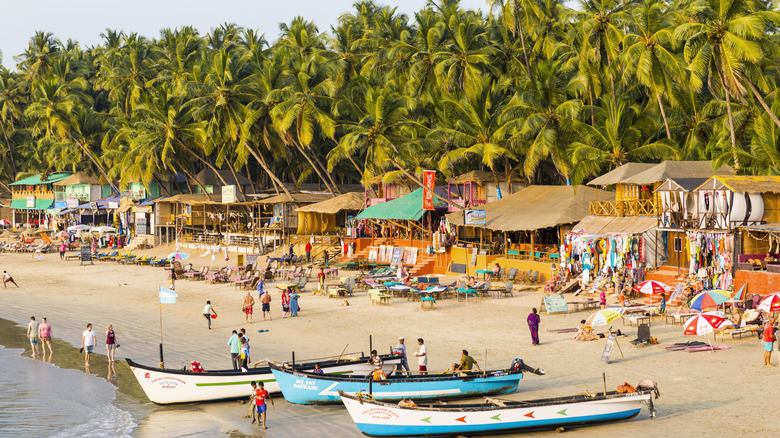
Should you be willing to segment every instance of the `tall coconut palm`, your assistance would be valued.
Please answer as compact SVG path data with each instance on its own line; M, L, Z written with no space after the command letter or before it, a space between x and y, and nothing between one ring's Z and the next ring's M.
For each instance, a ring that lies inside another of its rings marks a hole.
M2 131L5 148L3 155L7 155L11 169L11 179L13 180L17 172L17 168L14 153L14 148L11 143L9 131L13 129L16 122L21 119L26 100L24 95L26 84L20 76L11 72L4 68L0 68L0 127Z

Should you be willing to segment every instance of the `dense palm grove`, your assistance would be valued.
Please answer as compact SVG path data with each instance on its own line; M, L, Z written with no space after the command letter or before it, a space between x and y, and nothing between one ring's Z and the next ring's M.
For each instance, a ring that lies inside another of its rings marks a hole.
M202 36L194 28L164 29L157 39L107 30L99 47L84 48L72 41L62 42L49 33L36 32L26 51L16 57L18 71L0 70L0 182L4 185L24 175L62 170L86 170L105 177L118 189L131 181L162 181L179 172L190 177L203 168L223 169L249 176L257 184L283 191L282 182L315 182L337 193L337 184L403 177L417 182L422 169L437 169L446 177L477 169L491 170L497 180L519 175L537 183L579 183L628 161L689 160L709 159L732 165L742 173L775 174L780 173L780 100L776 86L780 83L779 14L771 3L760 0L585 0L574 10L557 0L496 0L487 14L461 9L457 1L440 0L410 17L368 1L359 3L326 34L301 17L281 26L278 40L271 45L260 33L227 23Z

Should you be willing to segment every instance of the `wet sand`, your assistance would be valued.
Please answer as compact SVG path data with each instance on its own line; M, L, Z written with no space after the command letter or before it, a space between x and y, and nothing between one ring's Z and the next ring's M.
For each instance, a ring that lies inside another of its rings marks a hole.
M443 370L459 359L461 349L466 348L483 368L487 349L487 368L506 368L515 357L523 358L529 365L546 369L547 376L526 375L518 392L501 398L524 399L560 396L603 390L602 372L606 372L608 389L649 378L658 381L662 397L656 402L657 419L649 420L646 409L631 421L578 429L577 436L594 437L609 434L637 434L657 436L728 436L775 431L779 426L770 404L780 393L780 368L762 368L762 349L757 338L716 342L733 348L726 351L689 353L665 351L657 346L638 348L629 345L637 330L615 320L614 325L630 335L618 339L626 361L615 347L608 365L599 362L606 341L580 342L570 341L571 333L551 334L548 329L575 327L589 312L549 315L542 313L541 345L532 348L525 318L533 307L540 307L541 292L516 293L514 297L464 302L440 300L435 311L422 310L417 302L394 298L389 306L371 305L364 291L349 299L350 307L342 306L343 301L305 293L300 300L301 317L283 319L279 293L271 283L273 321L263 321L258 303L253 325L245 323L241 307L244 292L230 285L181 280L176 282L180 300L162 310L166 368L180 368L197 359L207 370L230 368L230 357L226 343L231 330L245 327L250 335L253 362L261 359L288 360L293 350L299 360L337 354L345 348L349 352L367 352L369 335L378 351L387 350L404 335L410 354L417 350L415 339L423 336L429 348L429 370ZM113 324L121 347L116 355L154 366L159 361L160 321L157 286L168 286L167 274L163 269L105 262L80 267L77 261L61 261L55 253L39 261L26 254L0 254L0 268L10 272L22 288L0 289L0 317L25 325L31 315L48 317L56 338L78 348L87 321L94 324L99 339L98 353L106 353L102 345L106 325ZM131 375L120 374L119 390L142 406L136 436L213 436L219 433L234 436L360 436L343 407L293 406L281 399L268 411L269 430L263 431L242 417L249 407L233 402L166 407L150 405ZM650 331L663 345L702 338L682 336L682 329L654 317ZM219 315L209 332L200 311L209 299ZM197 254L189 259L196 267L210 262ZM164 256L171 248L157 248L154 253ZM555 432L538 432L524 436L542 436Z

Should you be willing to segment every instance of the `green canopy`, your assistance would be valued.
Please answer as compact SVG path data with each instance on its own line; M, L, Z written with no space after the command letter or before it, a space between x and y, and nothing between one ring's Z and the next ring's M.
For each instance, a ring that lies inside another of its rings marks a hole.
M29 208L27 206L27 199L13 199L11 203L11 208L14 209L44 210L52 206L53 202L53 199L40 199L36 198L35 203L35 207Z
M9 184L10 186L25 185L32 185L49 184L57 182L66 179L72 175L69 173L57 173L49 175L45 180L41 179L42 174L37 174L20 180Z
M411 193L396 199L369 207L355 217L358 219L380 219L403 220L420 220L424 214L423 205L423 197L424 189L420 188ZM434 206L438 208L447 204L434 197Z

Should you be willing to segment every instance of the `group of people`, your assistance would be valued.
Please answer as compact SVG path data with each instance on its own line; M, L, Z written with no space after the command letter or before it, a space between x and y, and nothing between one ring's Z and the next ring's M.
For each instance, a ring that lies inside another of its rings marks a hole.
M84 352L85 356L85 366L90 367L90 358L97 344L97 336L93 329L93 325L88 323L85 330L82 334L82 338L80 352ZM105 343L107 352L107 356L109 364L114 363L116 350L119 346L113 326L110 323L106 328L106 339Z
M250 352L249 339L244 328L242 328L238 331L233 329L231 337L227 340L227 346L230 347L231 362L234 370L248 371L250 360Z
M27 336L31 345L32 357L34 358L39 354L45 357L47 348L50 356L53 354L52 340L53 336L53 330L46 317L43 317L39 323L34 316L31 316L27 328ZM97 344L97 336L93 329L92 323L86 325L86 330L82 333L82 337L80 351L85 353L85 366L89 367L91 357ZM106 339L105 343L107 352L107 357L110 364L115 362L115 354L116 350L119 346L113 326L110 323L106 328Z
M32 357L35 358L39 353L39 344L40 346L40 352L44 357L47 346L48 348L50 356L53 352L51 340L52 338L52 329L48 322L46 317L43 317L41 322L36 321L35 316L31 316L27 329L27 336L31 345Z

